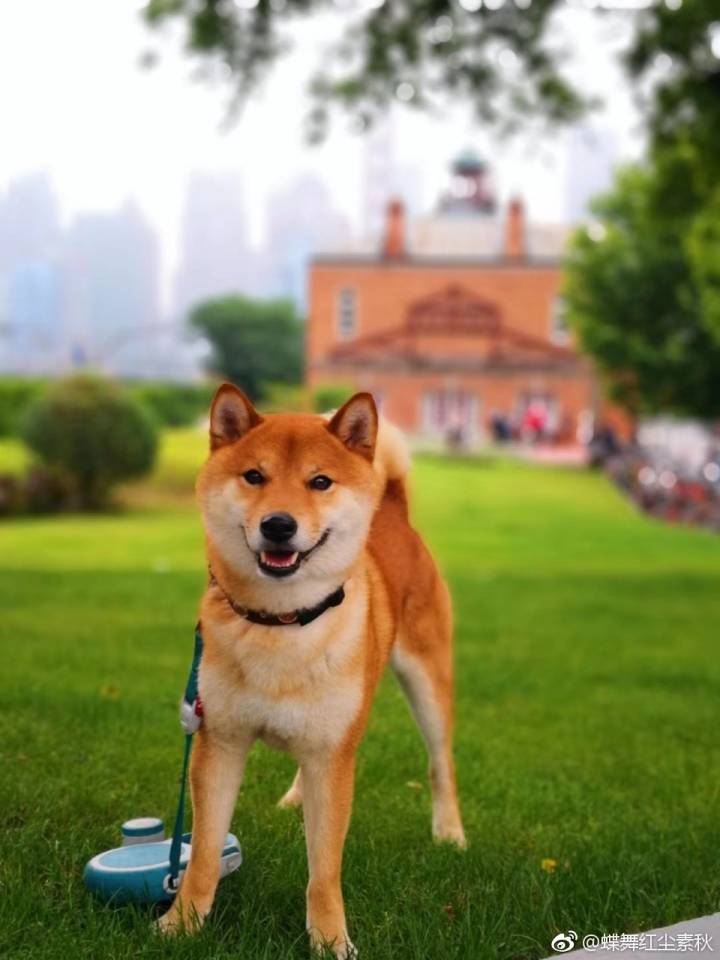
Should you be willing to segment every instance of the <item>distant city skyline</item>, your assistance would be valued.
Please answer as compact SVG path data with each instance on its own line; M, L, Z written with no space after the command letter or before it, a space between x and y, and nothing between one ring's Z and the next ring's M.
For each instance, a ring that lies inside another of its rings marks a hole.
M0 195L0 366L5 370L29 373L44 373L89 365L117 373L143 369L148 360L147 335L161 323L158 289L159 253L157 237L139 208L129 201L113 212L82 213L65 226L60 222L53 183L47 173L15 178Z
M432 216L447 185L451 160L468 147L486 160L501 209L512 195L522 195L532 222L562 223L585 215L589 195L608 186L615 164L636 155L643 144L632 94L612 59L626 41L622 16L607 17L600 26L586 10L562 10L553 26L553 43L566 44L568 70L588 93L607 94L607 106L578 127L544 137L526 132L512 141L500 141L473 118L468 105L449 105L442 115L427 115L397 104L365 137L353 132L351 118L339 115L327 141L314 149L302 141L302 119L307 106L305 83L322 47L335 39L342 13L327 13L293 24L294 51L284 57L233 128L221 130L229 89L191 82L191 67L172 34L154 37L140 20L137 3L119 0L40 1L0 7L0 84L8 92L3 104L3 148L0 159L0 352L26 358L26 368L56 362L101 363L147 371L195 369L197 351L181 341L178 321L195 301L235 290L256 296L288 296L304 307L307 259L312 253L347 248L377 249L385 204L392 195L404 199L410 219ZM152 48L163 61L153 73L138 69L139 58ZM144 347L133 344L131 331L143 328Z
M317 175L297 175L268 197L264 242L250 243L245 185L239 172L193 173L187 181L179 243L180 255L169 300L161 301L162 251L158 236L138 203L127 201L112 211L81 212L66 225L60 222L54 186L48 172L15 178L0 196L0 370L34 373L88 366L123 375L178 377L198 372L198 345L189 343L185 321L193 306L207 299L237 293L252 297L292 299L301 313L306 311L308 264L313 254L353 250L376 251L381 241L385 206L392 197L401 196L405 205L418 249L442 243L448 229L441 218L463 212L453 194L458 166L471 158L480 163L487 203L481 212L492 222L480 228L485 240L501 226L502 204L498 204L497 175L472 149L450 159L443 188L424 212L419 196L420 168L410 165L401 170L393 161L394 130L390 121L368 140L364 180L359 199L365 210L360 227L336 208L324 182ZM567 152L566 206L572 220L586 215L588 198L610 181L614 155L613 141L590 128L578 128ZM471 225L453 240L465 255L479 254L480 233ZM529 210L529 220L537 226L537 217Z
M342 248L352 239L347 220L334 210L321 180L300 176L269 200L267 240L262 247L249 244L242 181L237 173L194 174L188 181L180 242L181 253L170 304L161 304L159 293L161 266L158 237L139 206L130 200L112 211L82 212L65 225L60 223L54 186L48 173L20 176L0 192L0 372L43 374L87 367L125 376L176 377L197 374L202 346L190 336L185 321L195 304L232 293L251 297L292 299L301 313L305 310L307 261L317 250Z
M197 303L209 297L242 289L256 295L261 292L256 271L253 267L254 253L250 243L242 180L235 172L213 173L195 172L189 178L185 193L180 242L180 254L174 279L170 311L175 316L182 316Z
M137 3L126 0L65 0L37 0L33 3L0 6L0 84L9 94L3 102L3 149L0 159L0 191L20 175L47 170L57 190L59 222L65 226L82 212L112 212L130 199L138 205L157 234L161 255L160 297L164 308L171 306L175 279L182 255L181 230L186 185L192 174L238 174L243 182L249 246L262 247L270 225L266 214L271 199L299 177L313 176L323 183L331 205L356 234L368 232L379 205L367 195L367 159L373 140L351 132L351 119L339 114L328 142L312 149L302 142L302 118L307 107L306 80L324 46L335 40L340 14L326 14L293 24L294 51L283 58L234 127L226 132L221 128L230 91L224 84L205 85L191 81L192 63L182 55L174 32L155 37L140 20ZM502 200L521 191L535 219L560 222L566 217L568 133L554 133L551 138L523 135L510 142L500 142L474 120L468 106L450 104L441 116L428 116L400 106L394 110L390 180L408 188L410 209L429 210L444 183L449 159L468 145L491 161ZM607 15L600 26L589 11L567 9L559 15L552 42L566 45L568 70L590 92L605 96L609 106L590 120L592 125L610 134L619 159L632 157L643 144L631 91L610 56L623 46L623 15ZM161 65L151 73L138 68L139 57L149 48L160 54Z

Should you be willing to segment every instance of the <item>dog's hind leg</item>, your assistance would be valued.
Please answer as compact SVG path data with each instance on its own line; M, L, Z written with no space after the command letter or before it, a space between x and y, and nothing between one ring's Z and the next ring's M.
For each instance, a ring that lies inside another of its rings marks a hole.
M425 741L429 755L432 796L432 829L435 840L452 842L464 848L466 844L457 797L452 743L453 709L452 624L449 599L445 585L438 577L435 586L434 601L429 597L410 597L399 635L393 649L392 665L410 704L414 716Z
M288 790L278 802L277 806L281 808L287 808L301 806L303 801L301 769L298 768L293 782Z

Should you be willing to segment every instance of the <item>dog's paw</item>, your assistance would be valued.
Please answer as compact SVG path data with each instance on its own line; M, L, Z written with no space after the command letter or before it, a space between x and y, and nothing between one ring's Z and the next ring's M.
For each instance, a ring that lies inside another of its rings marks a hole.
M285 809L295 808L302 806L303 799L301 791L294 783L277 803L278 808Z
M359 955L357 949L346 933L330 941L323 937L311 932L310 937L313 955L317 958L334 957L338 960L358 960Z
M195 933L202 927L207 911L201 914L192 906L189 916L181 909L176 901L164 915L156 920L153 925L160 934L167 937L172 937Z
M464 831L461 823L457 822L433 824L433 840L437 843L448 843L453 845L462 850L467 849L467 843Z
M181 934L185 932L185 927L182 917L172 906L165 914L154 921L153 926L158 933L166 937L173 937Z
M353 943L348 939L346 938L338 944L333 946L331 949L337 959L338 960L358 960L359 956L357 949Z

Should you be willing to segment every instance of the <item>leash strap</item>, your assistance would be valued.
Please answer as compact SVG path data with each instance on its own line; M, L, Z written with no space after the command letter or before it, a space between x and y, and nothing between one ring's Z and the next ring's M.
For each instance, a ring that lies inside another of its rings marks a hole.
M179 795L169 858L170 870L167 883L171 892L177 892L180 867L189 763L194 733L198 730L202 722L202 707L198 692L198 675L203 649L203 643L200 622L195 629L194 654L187 683L180 710L180 721L185 733L184 753Z

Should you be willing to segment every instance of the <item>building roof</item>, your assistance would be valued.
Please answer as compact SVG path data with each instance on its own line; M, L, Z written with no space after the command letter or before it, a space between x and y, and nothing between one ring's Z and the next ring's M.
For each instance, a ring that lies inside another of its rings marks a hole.
M391 238L393 251L387 259L430 262L435 259L447 267L454 259L469 262L512 260L518 267L521 261L535 262L561 259L571 228L567 225L552 223L539 223L529 220L522 197L514 196L502 212L498 213L495 193L486 163L473 149L465 149L452 162L453 176L446 191L441 195L436 211L419 217L406 218L405 204L397 196L388 201L382 237L367 237L341 251L324 250L317 259L345 262L360 257L369 258L381 251L388 255L387 244Z
M432 215L415 219L407 228L407 253L404 262L443 266L479 263L490 265L502 265L504 261L504 220L498 217L475 217ZM559 265L571 228L556 224L530 224L526 225L525 238L527 254L522 260L512 259L507 264L516 267L539 265ZM325 262L334 261L381 262L377 239L360 242L335 251L329 250L318 253L312 260Z
M544 257L536 256L517 258L512 258L501 255L492 256L432 255L408 255L392 259L385 258L376 252L339 252L317 254L312 257L310 263L320 266L344 268L349 266L390 269L394 270L423 268L434 269L470 268L491 270L560 269L561 258L548 256Z
M473 148L468 147L464 149L453 159L451 167L453 171L462 172L467 172L484 171L487 167L487 165Z
M347 366L382 368L402 366L418 369L451 369L456 371L499 368L577 366L581 361L575 350L553 344L508 326L503 322L501 310L497 305L457 285L450 285L409 305L403 324L336 345L328 356L329 363ZM478 349L459 351L428 349L428 339L453 337L476 340Z

